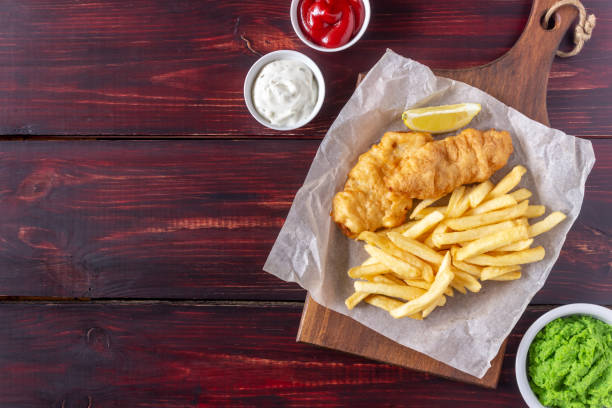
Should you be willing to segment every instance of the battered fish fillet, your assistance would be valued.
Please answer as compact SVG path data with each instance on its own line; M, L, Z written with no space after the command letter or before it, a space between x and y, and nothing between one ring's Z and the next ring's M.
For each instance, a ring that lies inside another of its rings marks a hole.
M434 142L430 134L411 132L387 132L379 143L360 156L358 162L350 172L343 191L337 193L333 200L332 217L348 237L356 237L361 231L374 231L382 227L389 228L397 226L405 222L407 211L412 207L412 198L424 199L438 197L451 191L460 185L487 180L495 171L504 166L513 150L511 138L508 132L492 130L484 132L473 129L466 129L458 135Z
M433 142L427 144L403 159L396 170L385 174L384 182L392 191L408 193L410 197L419 199L434 198L450 192L460 185L483 181L487 179L496 171L505 165L513 149L511 135L505 131L489 130L484 132L473 129L466 129L456 136Z
M355 237L362 231L374 231L382 227L390 227L398 225L404 222L407 212L412 206L412 200L409 194L390 191L384 181L385 176L396 169L403 158L433 140L430 134L411 132L386 132L378 144L372 146L370 150L360 156L357 163L349 173L344 190L336 194L333 200L332 217L348 237Z

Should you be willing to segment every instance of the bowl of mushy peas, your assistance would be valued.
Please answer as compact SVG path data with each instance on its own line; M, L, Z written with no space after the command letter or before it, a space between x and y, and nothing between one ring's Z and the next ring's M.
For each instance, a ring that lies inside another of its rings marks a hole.
M521 340L516 358L516 376L518 385L523 398L530 408L612 408L612 310L604 307L591 304L571 304L556 308L546 313L533 323Z

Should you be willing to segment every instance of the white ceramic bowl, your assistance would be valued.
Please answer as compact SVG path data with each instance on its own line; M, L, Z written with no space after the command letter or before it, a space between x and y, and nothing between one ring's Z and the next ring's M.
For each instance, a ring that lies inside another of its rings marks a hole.
M598 305L582 303L576 303L559 307L549 311L543 315L533 323L524 335L520 343L516 356L515 369L516 377L519 389L524 400L530 408L546 408L541 404L529 385L527 374L527 355L531 344L535 336L545 325L554 320L561 317L573 315L588 315L612 325L612 310Z
M356 43L363 35L368 27L371 15L371 9L369 0L361 0L364 7L364 22L358 33L347 43L339 47L333 48L327 48L316 44L309 40L307 36L302 31L299 24L299 17L298 8L300 0L292 0L290 7L290 17L293 28L296 34L300 39L300 40L313 49L324 52L332 52L341 51L350 47Z
M296 129L305 125L311 121L318 113L323 103L325 94L325 84L322 73L318 67L310 58L303 54L292 50L279 50L267 54L263 56L254 63L248 72L244 84L244 98L248 109L252 116L261 124L267 127L275 130L284 131ZM262 68L269 63L281 59L297 60L305 64L312 72L317 82L318 88L318 97L314 108L310 115L303 121L294 126L282 127L273 125L258 113L254 106L253 100L252 89L257 76Z

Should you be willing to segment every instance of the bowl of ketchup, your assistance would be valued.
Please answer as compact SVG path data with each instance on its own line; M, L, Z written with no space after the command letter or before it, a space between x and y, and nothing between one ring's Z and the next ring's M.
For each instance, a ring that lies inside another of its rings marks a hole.
M292 0L290 11L292 26L298 37L307 45L314 49L325 52L331 52L340 51L350 47L359 40L367 28L371 14L369 0Z

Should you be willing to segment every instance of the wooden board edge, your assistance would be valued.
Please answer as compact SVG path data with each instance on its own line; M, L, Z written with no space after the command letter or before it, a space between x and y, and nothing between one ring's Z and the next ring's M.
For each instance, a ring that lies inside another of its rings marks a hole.
M478 378L451 367L426 355L401 345L365 326L349 317L333 311L318 304L307 294L297 334L296 341L320 347L328 348L387 364L402 367L452 380L483 387L490 389L496 389L500 378L504 355L508 339L504 340L496 356L491 362L491 366L483 378ZM361 354L356 351L347 350L333 344L327 344L317 333L329 333L328 321L341 318L360 331L366 331L369 336L388 343L390 347L396 348L398 352L414 354L414 358L418 358L432 365L429 370L417 365L403 364L378 355L367 353ZM314 328L314 322L318 323L318 327ZM322 311L325 316L319 316ZM308 320L308 327L305 326Z
M309 292L307 292L307 293L302 310L302 314L301 315L297 333L296 336L296 342L304 342L301 340L303 337L303 331L305 324L306 312L309 306L309 303L311 298Z

